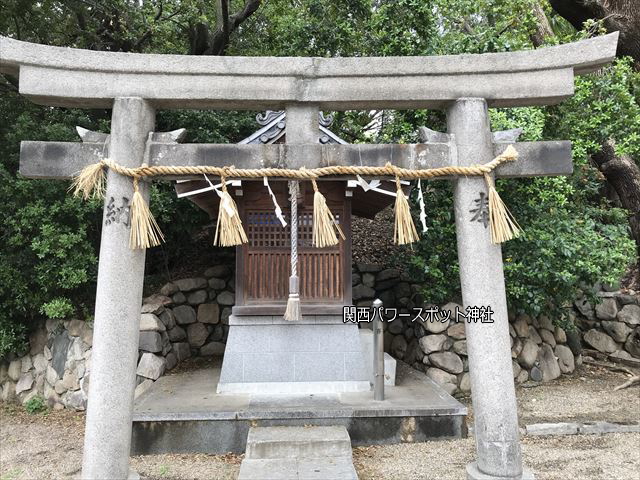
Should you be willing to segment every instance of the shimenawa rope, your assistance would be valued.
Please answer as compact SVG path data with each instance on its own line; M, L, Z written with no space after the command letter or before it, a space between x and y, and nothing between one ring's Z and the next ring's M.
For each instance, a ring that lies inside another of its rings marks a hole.
M71 187L75 195L82 195L84 199L105 195L105 169L108 168L119 174L137 179L153 176L182 175L213 175L221 177L223 185L215 239L214 243L225 246L237 245L248 241L234 201L226 190L225 178L248 178L277 177L295 180L312 180L314 187L314 208L313 245L320 247L334 245L338 242L336 231L344 238L340 227L328 208L325 197L319 192L315 180L324 176L340 175L389 176L395 177L398 187L400 179L415 180L451 176L484 176L489 193L489 211L492 243L500 243L519 235L519 228L516 221L506 208L495 189L491 172L504 162L517 160L518 154L514 147L509 145L503 153L486 164L463 167L451 166L427 169L406 169L388 163L383 167L361 166L330 166L308 169L296 169L268 168L262 169L237 169L232 166L217 167L211 166L152 166L144 165L134 168L124 167L109 159L103 159L98 163L86 166L74 180ZM408 243L418 239L406 198L399 187L396 199L396 219L394 237L397 244ZM142 225L147 225L148 234L132 235L131 248L147 248L154 245L162 235L148 207L131 209L133 226L133 214L145 217L135 221ZM138 201L143 201L141 195Z

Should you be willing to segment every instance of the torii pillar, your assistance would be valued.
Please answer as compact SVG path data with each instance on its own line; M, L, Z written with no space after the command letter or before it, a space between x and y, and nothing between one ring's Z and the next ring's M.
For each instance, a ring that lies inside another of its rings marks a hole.
M118 208L127 209L134 193L131 179L109 171L104 205L95 309L94 336L91 371L91 385L88 398L82 471L82 479L110 479L139 478L137 474L129 471L130 440L138 353L139 330L146 249L134 250L129 248L130 225L126 215L107 220L108 206L113 201ZM142 165L147 139L155 124L155 112L148 102L140 98L116 98L113 105L109 151L110 158L128 168ZM148 188L141 182L141 192L148 202Z
M470 211L481 191L488 196L485 179L481 177L460 177L454 180L454 201L457 243L463 306L489 306L493 312L493 323L482 323L470 322L466 324L466 333L474 419L474 432L476 440L477 461L467 465L467 479L472 480L507 479L512 480L533 479L533 474L528 471L523 472L519 435L516 400L512 366L508 316L501 247L491 243L490 230L487 225L473 220ZM457 150L458 167L487 163L494 157L492 137L486 100L480 98L461 98L447 108L447 126Z

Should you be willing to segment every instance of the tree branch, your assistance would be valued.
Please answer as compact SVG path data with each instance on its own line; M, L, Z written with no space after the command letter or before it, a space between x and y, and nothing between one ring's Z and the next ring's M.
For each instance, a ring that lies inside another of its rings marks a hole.
M196 55L224 55L229 43L231 34L246 20L257 11L263 0L246 0L242 9L234 14L229 15L228 8L228 0L220 0L217 26L216 30L212 32L210 26L201 22L191 25L189 29L190 49L190 53Z
M620 31L620 38L617 52L618 56L631 56L635 61L634 66L636 70L640 70L640 2L634 0L549 0L553 9L570 23L578 30L582 29L584 22L590 19L599 20L608 32Z

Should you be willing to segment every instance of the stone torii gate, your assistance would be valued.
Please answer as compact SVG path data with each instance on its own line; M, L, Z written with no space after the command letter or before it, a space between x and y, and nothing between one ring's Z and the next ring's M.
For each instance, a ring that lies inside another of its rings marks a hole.
M25 177L67 179L87 165L106 157L124 166L155 165L234 165L239 168L281 167L290 168L336 165L383 165L389 161L404 168L428 168L450 165L485 164L505 149L504 138L491 133L487 108L554 104L574 94L573 76L593 72L614 59L618 33L574 43L531 51L435 57L330 58L201 57L100 52L37 45L0 37L0 71L19 77L20 93L42 105L113 109L110 136L86 134L82 143L22 142L20 171ZM469 479L510 479L533 478L522 466L511 359L501 247L491 243L488 228L471 218L470 209L480 193L488 192L482 177L455 178L455 213L461 282L464 306L480 305L492 307L495 323L467 323L467 338L474 411L477 460L466 467ZM86 423L82 477L87 479L128 478L129 455L145 251L128 249L129 226L127 221L106 223L102 231L95 315L91 382ZM287 145L220 145L176 144L177 134L153 134L155 111L162 108L286 109L291 124L298 126L287 133ZM413 145L319 145L309 133L317 130L318 110L438 108L446 110L448 135L424 131L426 143ZM503 178L572 173L570 142L515 143L520 160L496 168L495 175ZM133 192L131 180L109 171L106 198L131 198Z

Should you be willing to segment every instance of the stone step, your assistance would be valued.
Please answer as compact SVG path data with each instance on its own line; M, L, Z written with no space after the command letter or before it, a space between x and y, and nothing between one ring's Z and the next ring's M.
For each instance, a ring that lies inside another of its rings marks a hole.
M350 438L345 426L321 426L299 427L276 426L272 427L256 427L250 428L247 440L245 459L277 459L303 457L307 459L322 457L344 457L351 461L352 454Z
M238 480L359 480L353 464L351 457L320 457L318 458L302 458L244 459L241 465Z

